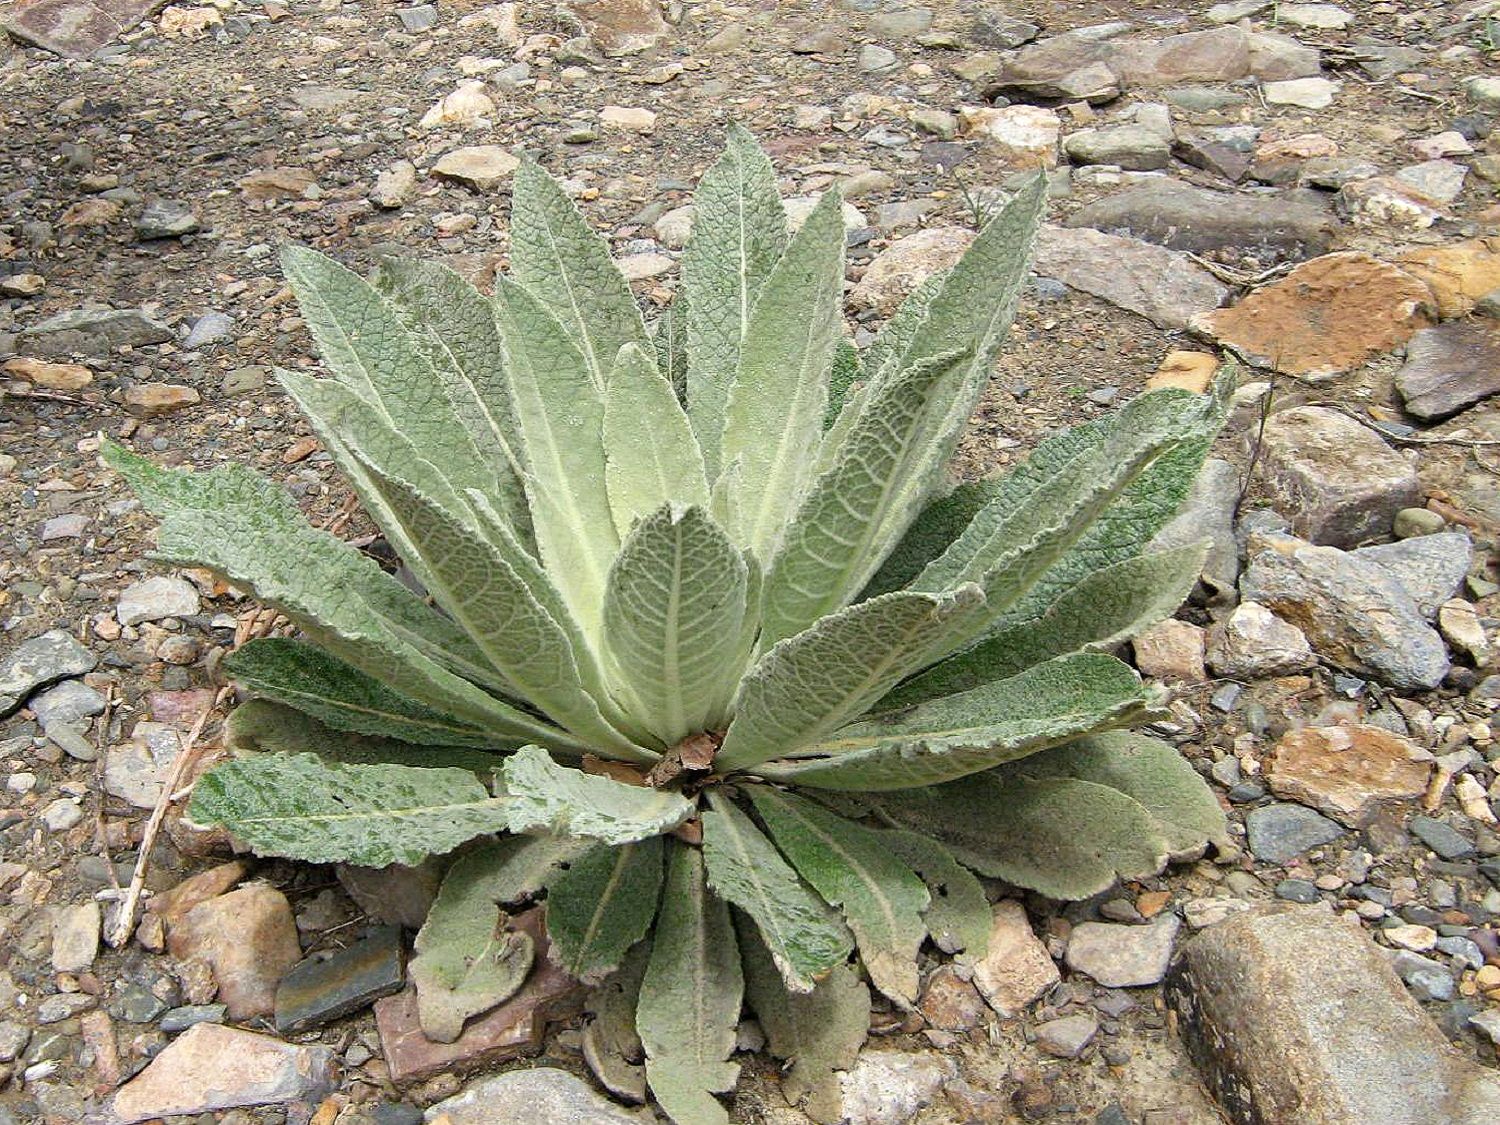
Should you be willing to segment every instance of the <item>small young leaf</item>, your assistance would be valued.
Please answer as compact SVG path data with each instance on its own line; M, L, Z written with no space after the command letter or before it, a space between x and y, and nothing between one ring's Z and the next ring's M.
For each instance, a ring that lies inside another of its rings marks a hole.
M945 847L929 836L901 830L886 830L878 833L878 839L916 873L929 889L930 903L923 916L929 934L940 949L951 954L963 952L966 960L977 961L986 956L992 924L992 911L983 887L971 872L956 861Z
M535 746L525 747L508 757L502 768L502 783L509 800L509 826L512 833L543 831L561 835L582 836L609 844L625 844L669 832L694 814L694 805L674 792L631 785L556 764L546 752Z
M1142 718L1154 699L1132 668L1104 654L1077 653L1041 664L1018 675L953 696L932 700L906 711L877 716L848 726L802 749L786 763L766 763L758 769L763 776L789 784L857 791L896 790L948 781L1010 762L1084 733L1126 725Z
M806 993L834 966L845 960L852 947L851 935L831 907L806 886L746 814L727 799L710 792L711 810L703 813L703 853L711 885L718 896L745 911L758 928L789 990Z
M832 427L853 395L856 387L864 381L864 368L858 351L848 339L840 337L836 345L829 377L828 404L822 427L825 432Z
M945 552L993 497L998 486L994 477L959 484L946 494L930 501L912 524L858 597L861 601L908 586L927 565Z
M547 930L551 945L548 957L572 976L586 984L596 984L619 966L626 952L646 935L655 916L662 882L663 844L660 835L617 846L598 845L571 863L567 869L552 876L547 885Z
M510 249L512 274L566 329L579 348L595 387L602 395L611 365L622 346L635 343L650 351L651 344L628 283L612 261L606 241L592 229L556 181L531 159L525 159L514 174Z
M923 882L868 829L785 792L761 785L748 788L751 800L776 845L826 902L841 907L855 938L862 961L874 987L901 1006L910 1009L916 1002L920 985L916 955L928 931L922 915L931 900Z
M739 1075L739 1065L726 1061L734 1049L743 991L739 954L727 906L708 891L700 850L673 841L668 851L668 874L647 968L640 990L636 1023L647 1057L647 1077L658 1102L677 1125L727 1125L728 1115L712 1094L732 1090Z
M287 638L255 639L229 654L222 664L225 673L252 694L294 707L337 729L413 743L500 747L484 732L405 697L313 645Z
M623 348L613 367L606 393L603 429L607 492L616 530L623 541L635 523L670 502L707 508L709 493L702 454L686 416L671 387L648 354L636 347Z
M324 764L312 753L267 755L223 763L202 776L194 790L188 816L198 825L222 826L258 854L318 862L344 862L362 866L415 865L428 856L448 852L470 839L505 829L508 822L507 801L491 796L473 773L463 769L368 765Z
M762 1024L772 1055L792 1064L780 1080L786 1100L823 1125L834 1125L843 1119L840 1084L836 1072L852 1067L869 1030L871 997L855 966L838 964L809 994L789 993L754 924L742 912L734 912L743 963L747 1003Z
M461 1035L465 1020L501 1004L518 990L530 970L534 957L534 942L527 933L502 930L506 917L491 895L485 863L490 857L482 852L460 857L449 869L427 919L417 936L409 973L417 992L419 1021L427 1038L440 1043L451 1043Z

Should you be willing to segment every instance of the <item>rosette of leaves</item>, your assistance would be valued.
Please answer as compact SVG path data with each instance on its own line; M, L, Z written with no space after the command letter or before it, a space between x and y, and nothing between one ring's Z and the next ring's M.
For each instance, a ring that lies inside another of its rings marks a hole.
M303 637L253 640L224 664L250 697L230 722L236 756L198 781L189 815L226 828L258 854L379 867L455 853L411 966L427 1035L446 1040L519 987L539 950L505 912L544 899L547 956L596 992L593 1056L639 1060L657 1102L679 1123L726 1121L718 1095L736 1086L735 1027L748 1005L789 1068L785 1090L820 1119L838 1113L828 1078L851 1060L867 1029L870 986L903 1008L917 1002L919 947L982 956L991 919L977 873L1065 899L1089 896L1221 834L1223 817L1196 773L1166 743L1124 732L1160 703L1111 647L1175 610L1194 584L1205 549L1150 547L1184 498L1223 419L1220 398L1160 390L1044 441L1012 472L954 488L946 467L1011 322L1045 195L1038 177L990 220L957 265L920 285L860 354L843 337L844 230L839 195L830 191L791 234L770 163L740 129L700 184L677 303L649 330L625 280L560 186L530 161L515 173L509 266L488 298L440 265L392 260L367 280L315 252L289 248L283 265L329 374L277 373L403 564L403 577L303 519L289 495L238 465L172 472L112 445L105 455L160 518L159 557L209 568L283 611Z

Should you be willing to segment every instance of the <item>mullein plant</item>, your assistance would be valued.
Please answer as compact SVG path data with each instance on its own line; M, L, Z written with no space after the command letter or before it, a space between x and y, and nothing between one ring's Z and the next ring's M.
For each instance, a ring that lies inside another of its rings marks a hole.
M164 470L112 443L104 455L160 519L158 558L208 568L286 614L302 636L250 641L223 665L249 697L228 721L233 757L198 780L188 813L263 855L381 867L453 855L410 966L425 1034L445 1042L521 986L539 950L505 913L544 900L547 957L597 992L587 1041L600 1073L641 1060L654 1099L680 1125L721 1122L740 1067L730 1059L743 1009L754 1011L785 1071L785 1093L820 1121L838 1118L835 1069L848 1066L867 1032L871 987L903 1010L917 1003L922 945L971 960L983 956L992 920L979 874L1065 900L1090 896L1222 837L1224 817L1203 781L1169 744L1125 730L1159 712L1161 697L1110 650L1175 610L1196 582L1206 547L1151 547L1187 493L1224 418L1222 395L1148 391L1113 414L1055 434L1011 472L954 487L946 467L1012 320L1045 197L1038 177L993 216L955 267L923 282L861 353L843 335L844 231L839 194L830 191L791 235L770 161L740 128L699 185L677 301L650 331L606 247L553 179L529 160L515 173L509 272L487 298L442 265L388 260L370 282L310 249L288 248L283 267L330 374L277 373L414 581L403 583L354 547L307 524L285 491L235 464L198 472Z

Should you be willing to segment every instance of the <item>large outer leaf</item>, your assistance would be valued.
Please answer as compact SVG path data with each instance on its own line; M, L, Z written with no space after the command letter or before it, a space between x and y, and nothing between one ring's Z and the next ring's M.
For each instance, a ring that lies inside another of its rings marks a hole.
M597 614L608 568L618 546L607 491L603 438L604 398L583 356L558 320L528 291L502 279L497 282L494 301L528 473L526 485L541 560L558 585L576 617L591 637L597 634Z
M902 1007L911 1008L916 1002L920 984L916 956L928 931L922 914L931 899L922 881L868 829L785 792L760 785L748 788L752 802L778 848L828 903L841 907L859 948L860 956L874 986Z
M1044 751L999 770L1000 777L1068 778L1105 785L1132 798L1149 812L1174 856L1199 849L1205 841L1218 841L1225 838L1226 817L1211 789L1175 748L1159 739L1128 731L1113 731L1094 735Z
M743 992L739 954L727 906L707 890L701 852L673 841L669 849L667 878L647 969L641 984L636 1023L647 1057L647 1076L658 1103L678 1125L714 1125L728 1122L728 1115L711 1094L732 1090L740 1073L738 1065L726 1061L734 1048Z
M878 839L916 873L929 889L930 903L923 916L927 929L937 947L950 954L962 952L967 961L981 960L987 952L993 920L991 907L982 885L970 871L958 863L944 846L928 836L903 830L886 830L878 833Z
M735 688L742 658L741 630L745 622L748 568L741 554L701 508L663 507L634 526L611 570L603 611L605 648L622 700L666 746L719 724Z
M569 974L586 984L596 984L619 966L629 948L645 936L655 916L662 883L663 845L660 835L618 846L599 845L571 863L567 870L553 876L547 886L547 931L551 944L548 956Z
M385 422L409 439L424 455L435 462L454 488L495 486L497 478L460 419L422 349L416 345L391 303L360 277L326 257L304 247L288 246L282 253L283 270L323 358L335 377L377 409Z
M973 587L944 596L899 592L855 605L822 619L806 631L780 643L764 654L743 680L735 716L715 763L721 771L746 769L815 742L860 715L899 681L931 662L933 649L946 643L951 634L967 630L984 610L983 600Z
M451 665L485 664L483 657L462 631L349 545L308 526L286 493L240 466L227 465L205 473L169 472L115 445L105 444L104 460L123 474L149 508L163 519L158 532L158 554L171 561L206 566L245 587L294 618L321 646L360 671L423 704L479 726L499 740L518 739L582 751L588 748L575 738L489 694L449 670Z
M375 283L393 304L417 347L430 363L460 420L494 476L494 484L486 493L519 532L530 526L522 484L524 464L498 329L490 302L456 272L438 263L402 259L383 261Z
M777 192L774 169L751 135L739 126L730 127L725 153L704 175L694 196L694 224L682 263L683 293L688 302L687 333L687 408L712 478L720 472L719 452L730 388L757 294L786 246L786 216Z
M752 923L741 912L734 913L745 975L746 999L765 1031L771 1054L792 1064L781 1078L782 1091L790 1105L799 1106L816 1122L833 1125L843 1119L840 1084L835 1071L850 1069L867 1037L870 1018L870 994L854 965L839 965L807 995L788 992L771 956Z
M1132 669L1109 655L1081 653L1051 660L1009 679L854 724L800 750L794 760L760 766L760 774L789 784L856 791L879 791L934 784L968 775L1027 755L1085 733L1127 725L1144 717L1154 698Z
M695 806L677 793L628 784L559 765L539 747L526 747L509 756L502 767L503 787L509 798L509 825L512 832L544 831L560 835L581 836L611 844L624 844L668 832L692 816Z
M408 483L385 477L375 483L409 537L420 546L434 582L431 593L477 643L514 691L591 744L600 755L646 762L654 755L637 746L610 724L587 689L580 662L587 666L594 658L588 650L578 651L570 634L547 610L532 591L551 582L513 538L506 541L504 526L495 526L495 541L478 539Z
M666 377L658 369L651 356L634 346L622 350L612 371L606 393L603 432L607 490L615 528L623 540L634 523L669 502L708 507L709 495L703 457L686 415Z
M999 773L984 773L943 785L907 790L880 803L886 817L947 844L959 861L986 875L1028 887L1054 898L1082 899L1104 891L1119 877L1135 878L1157 873L1165 862L1170 848L1147 810L1125 794L1102 784L1068 779L1003 778Z
M510 252L512 275L563 325L580 350L595 388L602 393L611 366L621 347L634 343L650 351L652 346L628 283L612 261L606 241L594 232L556 181L531 159L524 160L514 175Z
M718 896L743 910L756 924L788 989L806 993L834 966L843 961L851 950L851 936L832 908L805 885L745 813L715 791L710 791L711 810L702 813L703 849L709 881Z
M739 464L735 487L739 494L737 540L763 558L772 557L789 517L808 482L828 405L830 371L842 324L840 309L843 275L844 230L839 193L830 191L820 200L759 291L742 346L726 410L719 464Z
M199 825L221 825L258 854L320 862L345 862L360 866L415 865L428 856L445 853L475 837L503 830L508 824L507 801L492 797L471 771L451 768L423 769L392 765L326 765L311 753L266 755L223 763L202 776L194 790L188 816Z
M336 729L402 740L409 743L502 748L495 739L471 725L450 717L403 696L312 644L287 638L256 638L228 655L222 664L225 674L253 694L291 706Z
M417 992L419 1020L428 1039L449 1044L460 1036L466 1019L495 1007L515 993L526 978L534 959L534 942L527 933L501 930L505 917L491 893L487 851L476 851L460 857L449 869L432 908L415 941L415 955L408 968Z
M487 780L503 761L502 755L460 746L424 745L330 728L305 713L266 699L252 699L237 707L225 724L224 744L237 758L258 754L292 754L310 752L329 763L358 764L389 764L418 768L463 768Z
M598 846L596 841L584 838L554 835L509 835L498 838L478 841L465 850L460 860L465 866L465 878L477 881L482 889L477 891L496 904L509 904L531 899L551 883L558 872Z
M1041 617L1015 624L906 681L872 708L876 712L897 710L1018 674L1025 669L1068 652L1108 650L1174 613L1195 585L1206 553L1206 543L1192 546L1135 557L1100 570L1060 596Z
M953 392L953 379L965 369L964 353L950 352L914 366L877 392L865 405L831 468L818 478L787 529L781 549L773 561L766 583L762 644L766 646L797 633L853 600L921 509L926 487L914 475L926 460L924 419L944 412Z

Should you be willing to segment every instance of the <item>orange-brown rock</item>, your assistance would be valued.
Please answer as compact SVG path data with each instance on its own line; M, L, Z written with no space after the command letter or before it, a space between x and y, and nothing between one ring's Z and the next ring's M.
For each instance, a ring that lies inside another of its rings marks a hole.
M285 895L267 884L253 884L207 900L189 910L168 932L168 950L179 960L197 960L209 964L218 987L218 998L228 1006L228 1018L239 1021L273 1013L276 988L282 976L301 960L302 954L293 915Z
M1464 316L1471 312L1477 300L1500 286L1500 237L1470 239L1443 246L1419 249L1396 259L1400 267L1425 283L1431 290L1438 314L1445 319Z
M93 380L93 373L88 367L76 364L57 363L26 357L16 357L5 362L0 368L6 374L21 379L43 388L66 392L78 391L90 385Z
M1402 270L1360 252L1338 252L1304 262L1278 282L1256 291L1238 304L1194 317L1193 328L1244 353L1253 362L1317 382L1358 366L1371 357L1397 347L1430 322L1431 295L1425 284Z
M1204 394L1210 385L1218 366L1218 360L1213 354L1184 350L1173 350L1165 356L1156 372L1147 378L1147 389L1176 388Z
M1371 725L1349 725L1293 730L1284 735L1274 750L1266 770L1271 789L1278 795L1309 805L1352 827L1361 827L1374 814L1381 801L1417 798L1426 791L1433 756L1407 738Z
M147 904L147 910L162 917L168 924L176 924L190 911L201 903L226 893L249 872L245 862L236 860L221 864L199 873L152 897Z

